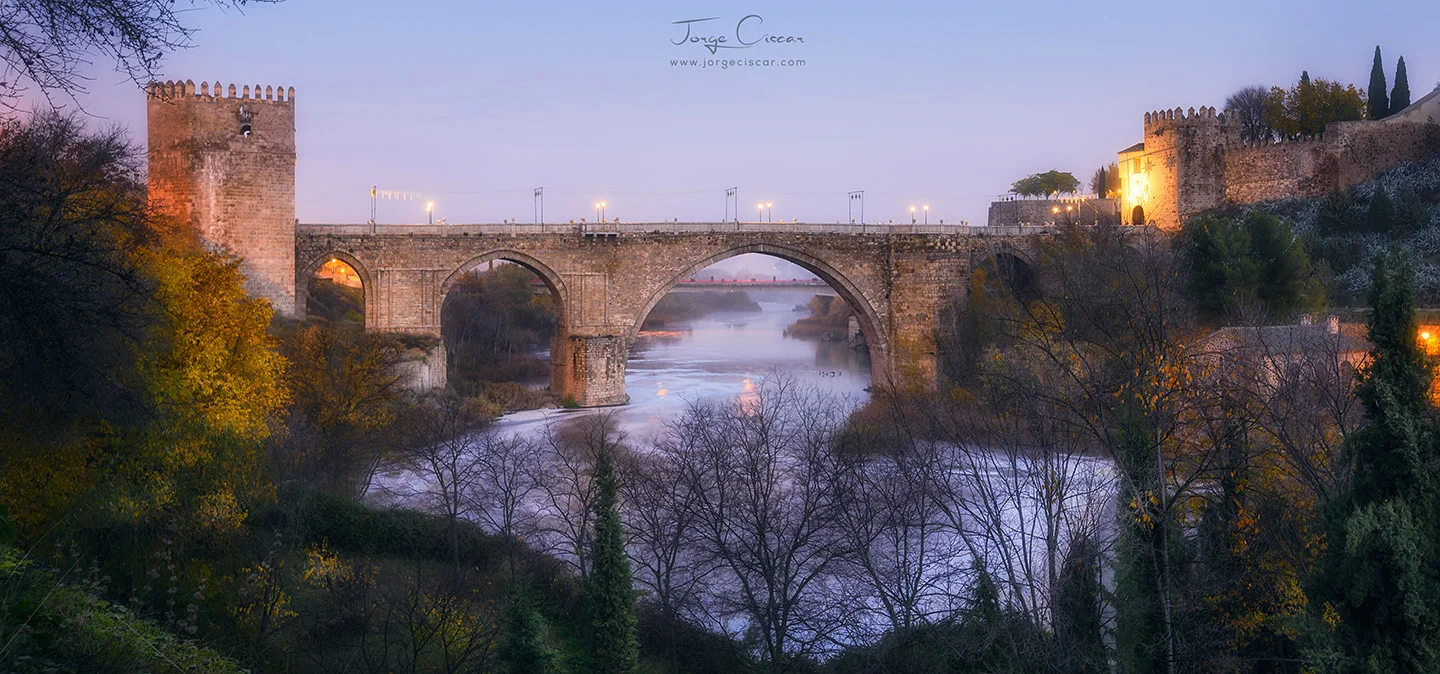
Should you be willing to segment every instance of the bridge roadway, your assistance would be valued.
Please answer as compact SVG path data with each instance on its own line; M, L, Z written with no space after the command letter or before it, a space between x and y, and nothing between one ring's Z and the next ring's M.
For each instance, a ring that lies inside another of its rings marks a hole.
M440 335L440 317L445 295L462 274L490 260L503 259L535 271L556 298L558 327L551 351L551 389L585 407L625 403L624 370L630 346L645 317L664 294L709 265L745 253L768 254L798 264L833 288L854 310L870 349L873 381L880 386L933 385L937 373L936 326L953 297L962 301L971 269L991 257L1010 256L1022 263L1032 262L1039 241L1053 232L1051 227L993 227L966 225L882 225L787 223L660 223L619 223L404 225L300 224L296 226L296 306L304 309L309 278L327 261L338 258L353 267L364 289L366 329ZM417 383L422 386L444 386L445 358L443 341L429 357Z

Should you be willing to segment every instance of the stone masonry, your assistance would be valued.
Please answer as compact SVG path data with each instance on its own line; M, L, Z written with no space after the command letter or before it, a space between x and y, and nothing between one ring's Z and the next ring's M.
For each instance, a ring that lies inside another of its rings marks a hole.
M681 280L714 263L744 253L765 253L800 264L830 284L854 309L871 354L873 380L879 385L933 385L936 375L936 318L952 296L962 296L972 267L980 261L1001 253L1029 261L1046 228L819 226L799 224L739 225L732 223L605 224L606 232L587 231L584 225L460 225L436 226L300 225L295 243L297 306L304 307L304 286L314 271L333 258L352 266L364 285L366 329L440 335L440 316L446 293L462 274L494 258L515 262L535 271L556 298L559 325L552 351L551 389L585 407L626 403L624 377L629 348L651 308Z
M1367 181L1398 164L1440 156L1440 87L1410 106L1382 120L1330 123L1322 136L1275 143L1243 143L1238 129L1213 108L1162 110L1144 115L1144 141L1118 153L1122 221L1128 224L1144 223L1175 230L1190 215L1228 203L1240 204L1288 198L1322 196L1334 188L1348 188Z
M551 389L583 406L625 404L624 374L630 347L650 309L679 281L718 261L744 253L766 253L800 264L827 282L853 307L870 350L874 381L880 385L924 385L936 381L936 318L953 296L963 297L970 271L978 262L1003 253L1028 261L1047 227L1008 227L689 223L545 225L297 225L295 218L295 113L293 89L228 86L182 82L151 83L147 88L150 199L153 206L194 227L204 245L240 256L250 294L268 299L282 315L304 315L309 279L327 260L338 259L353 267L363 287L366 329L440 335L441 310L447 292L461 275L490 260L501 259L524 265L538 274L556 298L559 325L551 353ZM421 388L444 386L445 346L443 342L422 362L407 363L406 380Z
M294 90L281 87L228 86L228 96L220 83L201 83L198 91L193 81L152 83L147 88L148 148L148 191L151 205L196 229L203 245L215 250L226 250L240 256L250 294L268 299L279 313L294 316L295 186L296 159Z

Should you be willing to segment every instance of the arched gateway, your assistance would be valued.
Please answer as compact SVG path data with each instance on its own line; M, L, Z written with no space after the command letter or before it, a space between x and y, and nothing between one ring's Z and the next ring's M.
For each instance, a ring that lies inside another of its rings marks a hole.
M586 225L297 225L295 255L298 282L328 259L342 259L364 277L367 329L441 335L440 316L446 293L461 274L489 260L507 260L534 270L557 300L558 332L551 353L551 389L587 407L626 403L625 370L630 346L645 318L658 301L682 279L716 262L744 253L761 253L792 261L821 277L854 309L870 349L873 380L880 384L929 385L936 377L935 318L950 297L964 292L970 269L997 254L1023 255L1046 230L1042 228L704 223L603 224L604 232ZM443 343L435 355L443 359Z

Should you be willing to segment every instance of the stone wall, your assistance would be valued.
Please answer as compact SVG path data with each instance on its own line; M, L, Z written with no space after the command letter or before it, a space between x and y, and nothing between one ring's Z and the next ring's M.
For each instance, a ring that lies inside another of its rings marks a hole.
M1145 114L1143 142L1118 154L1122 201L1120 207L1122 221L1131 225L1136 205L1144 209L1147 223L1174 229L1188 216L1227 203L1247 203L1288 198L1321 196L1335 187L1348 188L1367 181L1398 164L1440 156L1440 87L1407 108L1379 122L1361 121L1329 124L1323 136L1279 143L1247 144L1239 142L1238 129L1212 108L1164 110Z
M1118 215L1118 205L1115 199L1059 198L1055 199L1012 199L992 202L989 208L988 226L1015 226L1069 223L1094 224L1100 222L1115 222Z
M268 299L279 312L292 316L295 310L295 126L294 89L228 86L228 96L219 83L202 83L199 89L191 81L152 83L147 87L149 198L155 208L193 226L207 248L228 250L242 258L248 293Z
M850 233L790 231L776 224L764 230L740 231L731 223L685 226L627 223L625 232L597 233L574 227L520 234L501 226L411 226L372 233L362 226L300 225L295 243L296 277L304 281L329 259L340 259L354 267L365 294L367 329L441 335L440 316L446 293L463 274L496 258L511 261L533 270L556 297L558 325L552 356L552 390L585 406L623 404L625 367L630 345L651 309L678 282L711 264L744 253L766 253L799 264L827 282L853 308L871 354L872 376L876 384L933 384L936 376L936 318L953 296L962 295L975 262L1003 252L1029 261L1039 239L1051 231L1044 228L950 227L948 233Z
M1325 136L1275 143L1233 145L1226 148L1224 174L1227 201L1234 203L1248 203L1288 198L1322 196L1336 187L1345 189L1370 180L1397 164L1440 156L1440 124L1406 122L1387 120L1380 122L1347 122L1328 125Z

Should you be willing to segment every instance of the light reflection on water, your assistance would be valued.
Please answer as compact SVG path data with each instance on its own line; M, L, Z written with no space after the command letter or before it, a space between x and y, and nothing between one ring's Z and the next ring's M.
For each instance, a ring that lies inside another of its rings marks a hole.
M767 375L782 370L800 382L813 385L856 404L866 401L871 380L868 352L852 349L845 344L786 337L784 329L809 312L801 307L813 296L809 292L762 290L749 293L761 307L761 312L719 312L682 324L671 322L662 330L640 332L627 365L626 389L630 396L630 404L612 409L620 428L635 440L649 439L667 422L683 412L690 402L705 399L731 400L748 395L753 398L755 385ZM526 433L546 416L538 412L524 412L506 416L499 424L516 433Z

